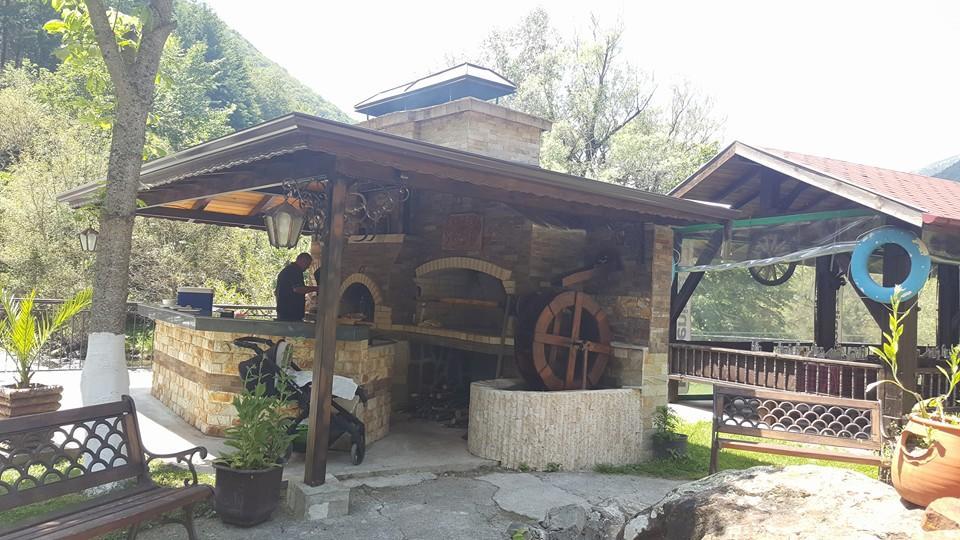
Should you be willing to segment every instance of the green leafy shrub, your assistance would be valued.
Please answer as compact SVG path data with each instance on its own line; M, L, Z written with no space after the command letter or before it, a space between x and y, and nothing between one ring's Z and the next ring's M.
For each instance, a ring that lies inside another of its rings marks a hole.
M901 310L902 299L907 293L898 285L894 290L891 300L887 331L883 333L883 342L881 348L871 346L869 351L879 357L890 369L891 379L880 380L867 386L866 391L870 391L882 384L894 385L906 394L913 396L916 401L913 412L926 419L932 418L943 422L955 424L960 423L960 416L946 412L946 403L949 396L953 395L955 390L960 383L960 345L953 347L948 358L944 360L945 366L936 366L947 382L947 390L942 394L925 399L920 393L906 387L899 377L899 365L898 358L900 338L904 330L903 322L910 313L913 307Z
M261 470L281 465L281 460L296 435L288 433L292 420L285 411L290 397L285 390L286 386L282 373L277 382L277 388L281 389L278 395L268 396L266 385L259 381L252 392L246 390L234 398L233 404L238 414L238 422L233 426L225 430L226 439L225 444L235 449L219 458L216 462L236 470Z
M25 298L16 301L12 294L0 293L0 305L2 309L0 316L0 346L16 363L15 387L22 389L31 387L31 380L35 372L35 366L47 341L63 328L71 319L90 305L92 297L92 291L87 289L80 292L60 305L52 314L39 314L34 312L36 293L35 289Z
M666 405L661 405L656 408L652 418L653 424L655 431L653 435L654 439L665 442L675 441L681 438L680 430L682 423L681 418L672 410Z

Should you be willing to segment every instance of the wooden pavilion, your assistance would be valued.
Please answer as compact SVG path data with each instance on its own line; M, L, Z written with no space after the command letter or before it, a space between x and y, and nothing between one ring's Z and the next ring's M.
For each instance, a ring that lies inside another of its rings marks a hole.
M793 222L809 228L843 217L872 218L871 226L888 225L911 232L928 246L938 282L937 350L960 342L960 183L947 180L786 151L760 148L735 141L672 191L673 197L717 203L742 212L744 218L718 227L699 253L695 265L708 266L717 256L731 230L752 227L757 230ZM676 323L705 273L691 272L684 282L674 285L672 308L671 383L675 395L677 381L732 382L863 399L866 384L882 376L880 363L842 361L774 354L771 343L761 343L762 351L750 351L751 342L700 343L676 340ZM843 345L837 341L837 291L848 278L849 248L790 263L814 265L816 273L815 288L814 345L827 350ZM917 310L911 310L900 345L901 379L917 384L922 393L929 395L945 388L941 375L922 356L917 346ZM911 266L910 258L903 249L882 249L882 284L889 287L904 280ZM887 306L859 295L878 325L877 340L887 324ZM888 392L883 398L886 416L898 416L913 405ZM762 266L777 276L777 266L754 260L752 273ZM782 369L794 373L791 379L775 377L768 369ZM685 232L699 229L679 227L675 239L678 252ZM718 367L732 362L738 368L724 373ZM800 370L809 372L806 381Z

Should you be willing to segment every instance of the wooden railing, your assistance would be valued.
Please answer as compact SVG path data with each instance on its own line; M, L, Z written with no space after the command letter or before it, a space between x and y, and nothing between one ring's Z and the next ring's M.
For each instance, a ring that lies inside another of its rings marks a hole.
M922 367L917 369L918 389L921 395L926 398L932 397L944 394L949 390L949 384L946 377L935 367ZM948 396L946 402L946 407L956 408L960 403L960 388L956 388L952 395Z
M878 364L817 358L758 351L747 351L708 346L675 343L670 345L670 378L678 380L731 383L757 387L857 399L877 399L875 390L865 391L868 386L882 376L882 367Z

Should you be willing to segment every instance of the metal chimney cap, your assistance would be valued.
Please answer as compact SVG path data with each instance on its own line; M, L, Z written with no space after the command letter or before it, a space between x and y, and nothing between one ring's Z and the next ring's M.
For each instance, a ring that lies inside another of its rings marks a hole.
M511 94L516 91L516 85L505 77L488 68L469 63L464 63L376 94L356 105L354 111L371 116L379 116L393 112L428 107L467 97L489 100Z

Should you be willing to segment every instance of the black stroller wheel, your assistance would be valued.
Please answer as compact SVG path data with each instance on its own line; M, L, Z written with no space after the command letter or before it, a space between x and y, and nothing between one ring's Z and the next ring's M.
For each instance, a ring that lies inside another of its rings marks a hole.
M350 449L351 461L354 466L359 465L363 462L365 455L365 438L362 434L357 440L352 442Z

